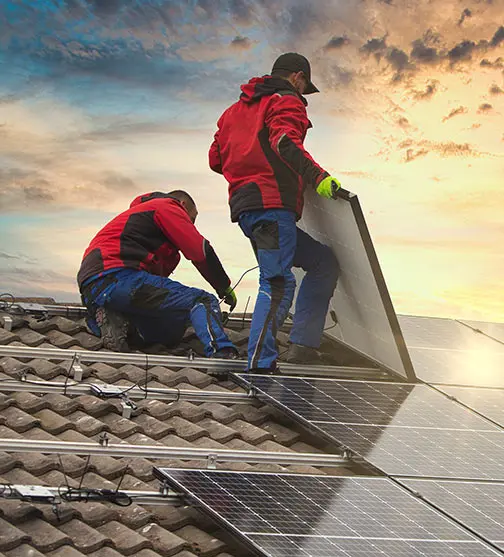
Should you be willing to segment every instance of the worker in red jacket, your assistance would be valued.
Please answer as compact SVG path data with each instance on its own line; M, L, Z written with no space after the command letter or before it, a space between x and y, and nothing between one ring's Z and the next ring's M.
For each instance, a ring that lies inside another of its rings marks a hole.
M238 352L227 336L223 328L219 303L215 296L203 290L186 286L168 278L180 262L180 252L191 262L232 310L236 304L236 296L230 285L230 281L210 243L200 234L194 225L198 212L194 201L187 192L177 190L169 193L154 192L137 197L131 204L130 208L117 216L102 228L94 238L85 252L77 279L83 302L89 313L88 325L93 332L102 338L106 348L116 351L128 351L130 341L140 345L158 343L173 346L180 342L189 323L193 326L209 357L235 358Z
M321 358L317 349L320 345L329 302L333 294L339 273L338 263L331 249L315 240L296 226L296 221L302 217L304 188L312 187L323 197L333 197L341 184L314 161L303 145L307 130L312 126L307 116L305 95L319 91L311 81L311 68L307 59L296 53L286 53L277 58L270 75L254 78L242 86L239 100L221 115L209 154L209 163L212 170L223 175L229 184L229 201L232 221L237 222L252 244L260 267L259 291L253 316L248 349L249 371L270 372L276 368L277 358L276 332L283 322L291 306L296 285L292 267L299 267L306 271L297 299L287 361L295 363L321 363Z

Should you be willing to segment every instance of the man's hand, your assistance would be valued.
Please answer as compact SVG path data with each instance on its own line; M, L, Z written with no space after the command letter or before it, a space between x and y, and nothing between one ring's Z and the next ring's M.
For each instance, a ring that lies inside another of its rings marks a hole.
M326 198L335 198L338 190L341 188L340 182L335 178L331 176L328 176L320 182L316 190L319 195Z
M237 304L237 297L234 291L230 285L225 291L224 294L223 298L224 302L225 303L230 306L230 312L232 312L235 308Z

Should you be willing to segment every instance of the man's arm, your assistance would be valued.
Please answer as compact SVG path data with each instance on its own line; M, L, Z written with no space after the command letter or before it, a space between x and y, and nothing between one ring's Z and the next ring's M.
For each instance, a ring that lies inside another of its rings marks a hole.
M166 206L161 205L155 212L155 221L164 234L182 253L186 259L190 260L209 284L215 289L219 297L223 297L226 290L230 285L230 280L212 246L198 231L192 222L183 207L165 204Z
M320 182L330 174L318 165L304 147L303 142L309 123L305 106L296 95L273 96L267 112L265 122L269 130L269 138L271 147L281 158L285 163L301 176L305 184L317 187Z
M218 140L219 140L220 129L218 129L214 136L214 140L210 148L209 153L209 165L212 170L217 173L223 174L222 167L222 162L220 152L219 144ZM218 125L218 127L220 123L220 119Z

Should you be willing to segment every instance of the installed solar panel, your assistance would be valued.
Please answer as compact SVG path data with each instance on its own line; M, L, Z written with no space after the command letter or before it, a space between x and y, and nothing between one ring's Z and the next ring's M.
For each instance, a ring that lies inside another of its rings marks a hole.
M418 493L425 499L476 533L504 550L504 483L472 482L453 481L400 479L401 483Z
M304 425L319 432L324 437L345 446L388 474L418 476L452 477L482 479L504 479L504 431L426 385L417 385L325 379L304 379L293 377L246 375L236 376L239 382L253 386L259 398L276 406Z
M302 220L298 223L299 227L321 242L332 247L338 259L341 270L341 275L330 306L337 316L338 323L336 328L330 316L327 321L328 335L340 340L398 374L411 380L415 379L413 368L400 331L395 313L357 196L346 191L346 197L335 200L323 199L314 192L307 190L305 198L305 207ZM298 286L304 273L300 270L295 270Z
M290 556L331 557L340 553L352 557L372 555L384 551L387 556L431 555L456 556L495 555L490 548L388 479L382 478L340 477L188 470L156 469L156 475L187 495L213 517L239 536L253 548L270 557Z
M499 341L500 342L504 342L504 323L495 323L478 321L466 320L461 320L461 322L474 329L478 330L487 335Z
M442 385L436 387L440 390L453 397L459 401L487 418L504 427L504 389L496 389Z
M504 387L504 345L492 339L474 331L461 323L448 319L407 316L398 316L400 325L412 360L418 377L426 382L495 387Z

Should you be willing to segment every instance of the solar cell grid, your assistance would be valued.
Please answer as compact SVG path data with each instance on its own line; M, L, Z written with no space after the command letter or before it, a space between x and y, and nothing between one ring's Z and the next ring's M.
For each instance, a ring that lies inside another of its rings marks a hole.
M487 540L497 545L500 549L504 550L504 484L496 482L465 482L453 480L428 480L400 479L401 483L420 494L427 500Z
M324 557L339 554L356 557L382 551L391 556L429 555L475 557L495 554L470 534L386 478L307 476L282 474L246 473L194 470L159 469L158 473L174 487L186 493L219 520L265 554L273 557L300 556Z
M504 480L504 431L482 431L439 429L402 428L338 424L319 424L320 429L337 441L344 445L376 467L391 475L430 476L437 477L454 477L468 479L487 479Z
M335 380L331 379L304 379L295 377L239 375L242 380L251 384L263 395L313 424L329 422L369 425L387 425L399 427L417 427L467 429L493 431L496 427L427 386L395 383Z

